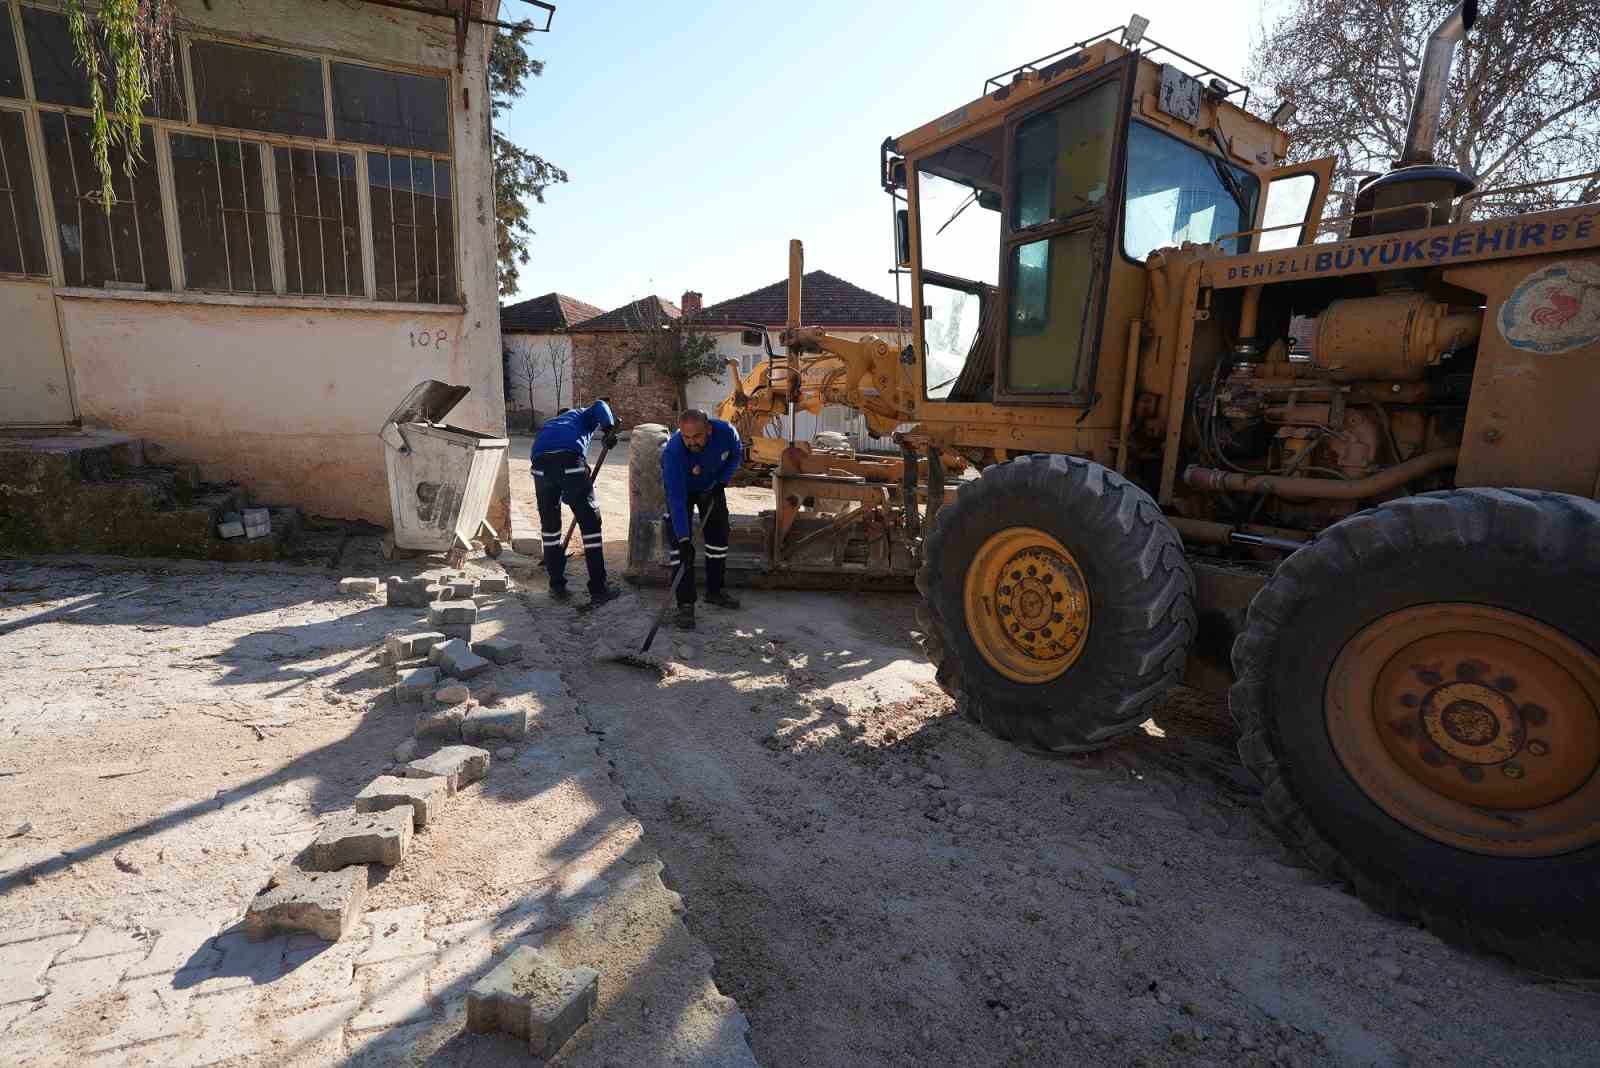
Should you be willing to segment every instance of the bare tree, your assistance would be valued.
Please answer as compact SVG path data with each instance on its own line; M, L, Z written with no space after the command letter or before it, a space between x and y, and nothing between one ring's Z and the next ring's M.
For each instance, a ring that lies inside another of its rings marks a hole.
M1506 191L1484 197L1475 210L1485 216L1600 201L1600 83L1600 4L1592 0L1480 0L1478 17L1456 55L1444 104L1435 159L1477 178L1481 189ZM1349 191L1357 174L1384 171L1401 155L1421 55L1429 34L1453 5L1451 0L1289 0L1284 15L1258 31L1248 80L1266 98L1265 111L1289 99L1299 108L1287 127L1295 161L1336 154L1340 161L1334 189ZM1571 174L1575 180L1533 189L1514 188Z
M555 404L558 411L563 403L563 389L567 380L571 366L571 355L570 342L564 346L559 338L551 337L546 339L541 357L543 366L548 372L555 389Z
M541 354L530 348L520 348L513 352L513 366L518 379L525 387L528 395L528 407L530 411L534 409L534 387L541 375L542 367Z

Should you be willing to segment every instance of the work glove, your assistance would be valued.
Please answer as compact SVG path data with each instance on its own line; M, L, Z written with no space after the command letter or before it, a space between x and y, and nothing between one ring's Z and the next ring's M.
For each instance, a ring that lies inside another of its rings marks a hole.
M603 438L603 444L605 448L610 449L615 448L618 443L618 436L614 429L607 430Z

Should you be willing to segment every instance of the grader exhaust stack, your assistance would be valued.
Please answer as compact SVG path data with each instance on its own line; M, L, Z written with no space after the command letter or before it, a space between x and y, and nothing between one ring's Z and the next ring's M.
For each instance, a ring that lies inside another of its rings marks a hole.
M1465 0L1451 10L1430 36L1426 45L1410 114L1406 139L1399 166L1433 163L1442 107L1457 43L1463 40L1475 21L1477 10L1476 0Z

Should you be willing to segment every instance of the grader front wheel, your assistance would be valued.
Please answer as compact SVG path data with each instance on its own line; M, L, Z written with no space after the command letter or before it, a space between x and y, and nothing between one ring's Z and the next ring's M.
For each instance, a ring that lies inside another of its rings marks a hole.
M1063 456L1034 456L989 468L977 482L964 483L956 501L940 509L926 540L917 581L925 600L925 647L941 684L961 701L967 714L997 736L1040 749L1066 751L1096 748L1148 718L1152 704L1180 676L1194 631L1193 578L1177 535L1147 493L1096 463Z
M1266 787L1265 811L1282 836L1328 874L1349 882L1366 900L1386 911L1423 920L1442 937L1509 956L1541 970L1572 974L1600 969L1600 921L1591 904L1600 887L1600 581L1600 505L1580 498L1524 491L1464 490L1405 498L1341 522L1287 559L1255 600L1233 654L1238 680L1229 697L1241 729L1240 756Z

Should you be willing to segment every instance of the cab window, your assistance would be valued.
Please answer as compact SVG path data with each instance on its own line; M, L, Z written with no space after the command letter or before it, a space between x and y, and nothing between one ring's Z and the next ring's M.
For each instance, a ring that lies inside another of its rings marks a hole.
M1154 250L1190 243L1209 244L1217 237L1252 227L1260 184L1254 175L1196 147L1137 121L1129 129L1123 251L1130 259L1141 262ZM1229 238L1219 243L1222 250L1230 254L1250 251L1248 238Z

